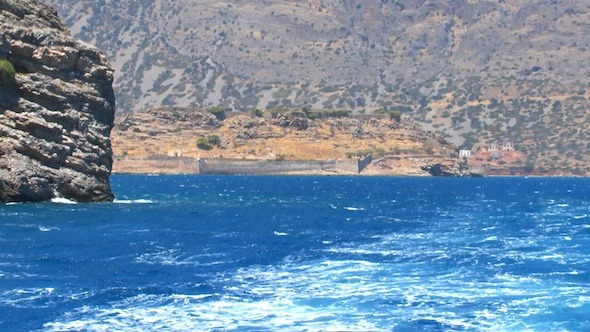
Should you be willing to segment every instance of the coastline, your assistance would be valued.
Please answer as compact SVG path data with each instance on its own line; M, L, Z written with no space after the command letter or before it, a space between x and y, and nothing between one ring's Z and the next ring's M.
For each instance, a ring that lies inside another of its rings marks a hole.
M353 171L349 168L312 169L304 170L280 171L252 172L229 172L219 173L213 172L203 173L199 172L199 158L185 157L168 157L164 156L136 157L114 156L112 174L132 174L187 175L192 174L196 175L215 174L241 174L264 175L310 175L333 176L344 176L348 175L361 176L402 176L425 177L432 176L427 172L422 170L417 166L408 167L388 168L384 169L370 164L360 172ZM263 163L281 163L273 160L255 159L243 159L250 162L255 161ZM289 160L285 162L310 162L306 160ZM327 162L326 160L313 160L318 163Z
M113 157L113 167L112 174L141 174L164 175L206 175L199 173L198 162L199 158L187 157L149 156L145 157L120 156ZM391 164L386 167L382 165L370 164L360 172L356 172L342 169L322 169L289 171L279 172L264 172L252 173L244 172L222 173L225 174L238 174L243 175L247 174L258 175L295 175L328 176L370 176L417 177L436 177L421 168L419 162L412 163L405 160L400 160L396 166ZM504 169L492 169L484 175L479 175L476 177L521 177L542 178L559 177L588 178L590 175L586 174L574 174L557 171L550 171L541 173L537 171L528 173L511 171L508 167ZM277 162L272 160L264 160L251 158L246 160L266 161L270 163ZM223 174L221 173L207 173L210 174ZM450 177L462 177L458 175Z

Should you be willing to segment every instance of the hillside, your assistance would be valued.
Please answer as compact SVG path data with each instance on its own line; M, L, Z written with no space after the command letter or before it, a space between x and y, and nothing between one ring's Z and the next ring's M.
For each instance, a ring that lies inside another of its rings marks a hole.
M461 147L474 149L496 142L511 141L537 167L560 169L566 172L590 173L590 84L589 45L590 3L573 0L467 0L447 2L418 0L342 1L249 1L245 2L187 1L44 0L54 6L66 18L73 34L97 45L108 54L116 70L115 87L120 112L138 111L153 106L169 105L201 108L219 106L236 110L265 109L280 107L342 108L369 113L378 108L397 109L410 115L427 130L435 131Z
M346 117L333 117L341 114L319 113L307 116L300 112L273 113L263 112L257 116L235 112L226 114L226 118L218 118L209 112L187 108L157 108L122 116L117 119L112 135L114 150L114 172L189 172L193 170L196 158L218 158L280 160L352 160L372 154L375 161L362 174L421 175L429 175L422 167L439 163L446 165L450 169L458 169L460 161L455 154L455 147L435 135L426 133L408 119L395 120L386 116L358 118ZM198 141L205 141L200 147Z

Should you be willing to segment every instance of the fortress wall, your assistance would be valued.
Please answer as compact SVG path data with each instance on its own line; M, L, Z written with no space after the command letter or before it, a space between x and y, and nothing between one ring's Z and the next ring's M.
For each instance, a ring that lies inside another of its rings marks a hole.
M268 174L295 172L312 172L319 171L338 172L358 174L363 160L284 160L280 161L270 160L235 159L229 158L208 158L196 159L188 157L153 156L145 158L126 156L119 156L114 159L113 172L118 173L159 173L182 174Z
M358 174L360 172L359 169L358 161L356 160L337 160L335 166L336 170L343 171L345 172Z
M358 173L358 165L349 161L342 161L330 160L326 161L304 160L284 160L280 161L264 160L230 159L222 158L217 158L213 159L199 159L198 164L199 174L268 174L292 172L317 171L335 171L342 170L344 171Z
M373 159L373 158L372 154L368 154L364 159L359 159L358 162L357 172L359 173L372 163Z
M155 156L148 158L143 158L124 156L125 157L119 156L114 158L113 163L113 173L156 173L179 174L194 174L198 172L198 169L196 159L187 157L177 157Z

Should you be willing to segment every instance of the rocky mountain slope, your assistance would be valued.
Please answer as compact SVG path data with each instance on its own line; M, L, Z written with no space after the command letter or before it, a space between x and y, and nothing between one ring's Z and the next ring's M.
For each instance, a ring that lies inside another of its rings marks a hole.
M111 58L116 71L115 84L121 112L136 111L152 106L169 105L199 107L221 106L241 110L283 107L341 108L369 112L377 108L396 109L409 114L427 129L441 134L457 145L474 149L494 142L513 141L530 163L543 167L590 173L590 116L588 111L590 94L590 32L590 5L587 1L567 0L462 0L454 1L408 0L350 1L344 0L268 1L190 1L43 0L53 5L64 15L74 35L99 46Z
M59 19L55 10L34 0L0 0L0 95L0 202L27 201L41 201L59 197L85 202L113 200L109 179L112 163L112 152L109 136L114 120L115 105L112 87L113 73L104 56L95 47L71 37L65 23Z

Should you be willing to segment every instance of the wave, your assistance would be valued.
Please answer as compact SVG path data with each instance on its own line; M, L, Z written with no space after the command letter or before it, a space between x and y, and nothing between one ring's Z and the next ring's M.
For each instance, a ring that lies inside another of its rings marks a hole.
M350 207L345 207L342 209L350 211L362 211L366 210L364 208Z
M99 306L83 306L43 326L50 331L97 330L171 330L178 331L211 330L334 331L388 331L394 325L403 330L476 330L480 331L527 330L526 326L518 325L522 317L546 314L538 308L547 308L552 299L549 289L538 287L538 280L526 279L511 275L498 275L496 280L485 282L461 281L462 273L451 275L442 274L427 284L421 283L419 275L396 270L396 264L373 263L361 260L326 260L297 264L286 261L281 266L261 266L239 269L230 274L222 273L212 282L225 284L223 293L185 294L140 294ZM473 310L474 318L459 314L467 306L471 306L481 300L487 305ZM574 305L587 302L587 295L579 295Z
M66 199L68 198L59 197L55 197L51 199L51 203L58 204L67 204L69 205L78 204L78 203L72 200Z
M42 232L46 232L53 231L61 230L61 228L57 227L46 226L37 224L32 224L24 223L20 224L12 223L8 223L3 225L17 228L26 229L36 229Z
M242 270L232 277L233 286L227 287L223 295L213 293L192 295L186 294L155 295L141 294L100 307L85 306L64 315L61 319L45 324L44 328L51 331L86 330L173 330L177 331L246 329L251 330L295 331L361 330L386 331L373 323L363 319L342 319L346 314L347 308L324 308L320 305L321 299L316 303L308 301L309 296L294 289L301 282L305 283L314 281L298 273L298 267L293 270L278 271L261 267ZM332 276L341 272L375 268L375 264L361 261L355 262L325 262L311 266L301 266L301 268L313 270L315 274L332 271ZM343 297L350 293L350 288L337 297ZM277 279L287 283L268 284ZM363 287L362 293L369 294L371 290Z
M160 250L156 252L145 253L138 256L134 259L138 263L152 265L175 266L209 266L232 263L228 261L224 253L205 253L193 255L185 253L178 249L169 249L159 248Z
M224 285L216 291L200 294L136 294L126 299L97 306L83 306L43 326L50 331L83 330L173 330L178 331L211 330L333 331L341 330L356 331L360 330L385 331L395 326L401 330L464 330L493 331L556 330L557 325L546 326L547 321L526 324L522 318L549 315L553 302L560 301L572 306L584 306L588 301L588 293L575 284L571 285L544 283L542 279L515 273L502 272L482 278L480 272L469 269L433 270L426 267L434 262L429 259L425 264L417 263L412 267L390 261L375 262L364 260L362 256L375 254L404 255L408 252L385 251L390 239L375 247L335 248L327 251L358 255L359 259L338 260L328 259L305 261L287 258L275 265L242 267L232 271L211 275L210 285ZM177 249L162 249L158 252L141 255L137 260L145 263L178 265L196 263L195 257L184 257ZM473 315L463 315L465 307L472 308Z
M104 308L98 307L84 307L67 314L65 319L44 324L44 328L50 331L99 330L160 330L183 331L239 330L306 331L384 331L388 329L380 328L362 318L347 322L339 319L339 315L345 314L344 310L338 313L312 307L312 306L294 302L290 299L272 298L250 301L229 296L220 296L216 294L190 295L177 294L167 295L150 295L142 294Z
M198 263L198 262L183 258L183 254L177 249L166 249L158 252L150 253L146 253L142 254L136 258L136 262L141 263L153 265L178 266L179 265L194 265Z
M122 199L124 200L116 199L113 202L113 203L118 204L154 204L155 202L155 201L147 199L142 199L128 200Z
M40 305L43 306L43 304L38 302L42 300L41 302L49 300L48 298L53 297L55 289L53 288L48 287L44 288L20 288L6 291L0 295L0 304L12 307L19 307L23 308L30 307L36 307Z
M41 232L47 232L57 230L62 230L58 227L47 227L39 225L38 228Z
M378 255L386 257L389 256L401 256L403 253L398 250L391 250L381 249L373 248L375 249L359 248L330 248L325 251L333 253L349 254L360 255Z

